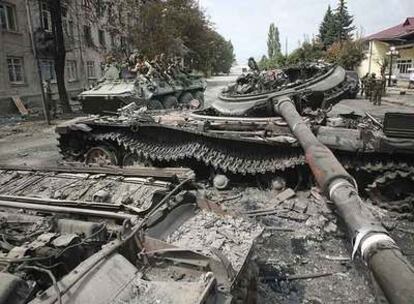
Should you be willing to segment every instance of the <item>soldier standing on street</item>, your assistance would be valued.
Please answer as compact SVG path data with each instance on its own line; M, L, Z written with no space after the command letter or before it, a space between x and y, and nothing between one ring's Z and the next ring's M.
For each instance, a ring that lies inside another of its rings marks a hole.
M372 73L370 77L367 79L366 84L366 98L370 100L372 103L372 98L371 98L375 84L376 80L376 74L374 73Z
M373 85L373 89L371 95L372 100L374 105L378 105L379 106L381 105L381 101L384 89L384 82L386 82L382 79L376 79Z
M367 82L369 75L369 73L365 73L367 74L361 78L361 96L364 96L365 91L366 93L366 88Z

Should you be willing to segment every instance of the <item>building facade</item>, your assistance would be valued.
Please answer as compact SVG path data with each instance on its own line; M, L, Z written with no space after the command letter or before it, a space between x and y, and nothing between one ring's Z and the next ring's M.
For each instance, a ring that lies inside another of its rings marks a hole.
M53 38L51 12L47 1L37 0L0 0L0 114L17 112L12 97L17 95L30 110L41 109L41 85L49 80L56 99L57 95L56 77L54 68ZM106 1L68 0L62 6L62 22L66 51L65 74L66 88L70 97L76 96L79 92L92 86L102 75L102 65L107 54L114 53L128 53L127 44L128 25L124 20L128 20L126 9L121 1ZM32 37L36 47L41 73L38 72L37 63L31 41Z
M400 24L364 38L365 42L366 59L361 64L358 70L360 77L368 73L374 73L379 76L383 67L384 59L387 59L388 64L386 65L385 70L386 77L388 77L390 70L390 51L393 50L395 54L392 59L392 79L396 81L398 86L403 86L407 85L411 71L414 69L414 17L409 17Z

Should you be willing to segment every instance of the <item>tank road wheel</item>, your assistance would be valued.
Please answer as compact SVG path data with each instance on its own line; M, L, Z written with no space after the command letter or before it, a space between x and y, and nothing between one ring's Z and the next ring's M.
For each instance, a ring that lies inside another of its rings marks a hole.
M188 106L189 106L191 102L194 98L192 94L193 93L187 92L186 92L181 95L179 100L181 104Z
M414 211L414 172L398 171L388 171L375 179L373 183L367 186L366 190L373 203L385 209L402 213Z
M125 167L136 166L147 167L151 167L152 165L151 161L147 159L145 159L134 153L129 153L126 153L123 159L122 166Z
M107 165L116 165L118 164L118 160L115 151L111 148L107 146L98 146L90 148L86 154L85 160L86 164L90 164Z
M165 109L172 109L177 108L178 104L178 100L175 96L169 95L170 96L166 96L163 101L163 105Z
M196 91L194 95L195 99L199 101L200 103L199 109L205 108L204 107L204 92L200 91Z
M158 100L156 99L152 99L148 101L148 109L151 110L162 110L164 108L162 103Z

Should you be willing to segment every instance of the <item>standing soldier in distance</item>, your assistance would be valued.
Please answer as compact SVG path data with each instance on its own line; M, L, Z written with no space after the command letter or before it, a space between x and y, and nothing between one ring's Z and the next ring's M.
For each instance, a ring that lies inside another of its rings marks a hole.
M366 88L367 82L369 75L369 73L365 73L367 74L361 78L361 96L363 97L366 92Z
M372 98L371 98L373 91L373 89L375 85L376 78L376 74L374 73L372 73L370 77L369 76L366 82L366 98L370 100L372 103Z
M371 97L374 105L378 105L379 106L381 105L381 101L384 89L384 84L385 80L381 79L376 79L373 85L372 93Z

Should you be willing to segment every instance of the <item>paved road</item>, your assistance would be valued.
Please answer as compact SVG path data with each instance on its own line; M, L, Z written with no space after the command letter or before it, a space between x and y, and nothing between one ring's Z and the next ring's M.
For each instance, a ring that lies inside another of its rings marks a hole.
M236 81L237 75L235 74L231 74L228 76L223 76L211 77L213 78L207 80L208 86L205 95L205 105L208 107L217 97L223 88L232 83Z
M57 143L57 137L54 131L55 125L49 126L42 122L20 122L20 123L0 125L0 163L4 163L12 165L20 165L25 164L33 166L39 166L54 165L61 160L58 150ZM354 112L363 115L366 111L375 116L381 116L388 112L402 111L414 113L414 107L410 107L384 102L382 106L375 106L368 101L363 99L356 100L345 100L335 106L331 114L346 113ZM232 74L228 76L214 77L208 80L208 88L206 92L206 106L210 105L218 95L221 89L236 79L237 74Z

